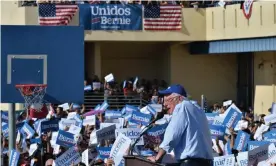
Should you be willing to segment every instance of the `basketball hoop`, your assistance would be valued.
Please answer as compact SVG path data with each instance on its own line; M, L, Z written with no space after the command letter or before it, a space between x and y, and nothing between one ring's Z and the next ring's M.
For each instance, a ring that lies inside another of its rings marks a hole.
M42 109L43 105L43 99L46 92L47 85L45 84L22 84L14 86L19 90L25 101L25 108L28 109L32 106L35 106L34 110L39 111Z

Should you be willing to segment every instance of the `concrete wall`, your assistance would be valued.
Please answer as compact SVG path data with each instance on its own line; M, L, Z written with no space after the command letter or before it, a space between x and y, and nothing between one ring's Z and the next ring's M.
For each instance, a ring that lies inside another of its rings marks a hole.
M125 80L128 77L133 77L138 76L139 78L152 79L156 78L162 80L162 79L168 81L169 68L168 63L168 58L169 48L168 43L153 43L131 42L99 42L95 43L86 43L86 69L90 77L94 74L99 75L94 71L100 68L101 72L101 78L112 72L116 78L116 80L121 81ZM100 59L95 60L95 56L96 52L95 49L95 45L97 45L100 52ZM99 67L95 67L96 64Z
M261 52L259 53L255 53L254 58L254 75L255 95L254 109L257 113L261 114L262 113L266 114L268 113L268 109L272 107L272 102L276 102L276 89L274 85L276 85L276 52Z
M210 103L219 102L225 99L236 99L236 83L237 79L236 64L236 55L234 54L199 55L191 55L189 54L187 45L177 45L171 47L170 57L171 75L170 79L171 83L180 83L185 87L187 92L191 95L193 99L200 101L200 97L203 93L207 98Z
M261 37L268 36L276 36L276 2L270 1L265 1L263 2L254 2L253 5L251 18L248 21L245 17L241 8L240 10L240 5L234 5L226 6L226 9L220 7L210 8L206 9L206 39L209 40L233 39L240 38Z

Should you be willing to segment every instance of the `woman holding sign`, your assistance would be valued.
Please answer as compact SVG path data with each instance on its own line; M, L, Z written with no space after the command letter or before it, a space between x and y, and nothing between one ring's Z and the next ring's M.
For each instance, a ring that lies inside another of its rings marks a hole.
M163 156L173 150L175 155L175 159L179 162L181 166L211 166L213 158L212 149L212 143L209 129L207 120L204 112L187 99L187 93L181 85L174 85L158 93L164 97L164 107L168 108L168 113L173 115L165 132L164 138L162 142L159 147L158 155L152 157L148 157L149 160L153 162L158 162L162 160Z

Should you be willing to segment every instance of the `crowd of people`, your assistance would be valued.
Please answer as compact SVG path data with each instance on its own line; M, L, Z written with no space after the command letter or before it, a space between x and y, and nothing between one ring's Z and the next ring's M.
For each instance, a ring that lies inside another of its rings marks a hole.
M84 105L72 104L66 103L58 106L56 109L50 105L44 106L42 110L29 109L28 113L24 111L18 115L16 125L16 149L10 153L8 149L8 116L7 112L1 112L2 128L2 156L4 160L3 165L8 165L8 159L11 158L13 162L18 163L13 165L28 166L30 165L35 166L44 165L48 166L57 165L69 165L73 166L80 165L124 165L124 161L123 156L129 153L131 144L136 140L141 132L158 113L164 111L162 106L164 98L157 95L157 99L155 103L151 103L142 108L130 105L126 105L122 110L109 110L109 105L107 100L90 111L86 111ZM269 108L269 115L255 115L253 110L246 110L239 108L230 100L220 103L216 103L209 112L205 112L208 121L212 140L213 156L213 166L225 165L228 160L240 166L251 165L257 165L257 163L267 164L268 162L276 164L276 149L274 144L276 143L276 107ZM174 110L169 110L162 119L156 121L151 129L139 140L137 145L133 149L134 154L139 155L144 157L156 155L163 140L166 129L171 119L174 114ZM268 157L261 160L257 157L253 162L250 156L253 149L263 147L261 146L268 145ZM176 163L175 155L172 151L164 156L160 162L169 163ZM185 102L189 102L202 111L198 103L185 97ZM130 85L134 83L135 79L128 79ZM105 86L105 90L111 83L106 81ZM177 98L173 97L167 100L173 101ZM126 145L118 147L120 143ZM157 86L162 86L158 84L150 84ZM120 142L124 139L124 143Z
M73 4L80 4L84 3L95 4L134 4L151 5L149 4L156 5L167 5L169 4L180 5L184 8L194 7L195 8L201 8L212 7L221 6L221 1L217 0L205 1L179 1L173 0L167 1L147 0L137 0L139 1L131 0L120 0L116 1L108 0L103 1L101 0L87 0L89 1L83 0L78 0L74 1L68 0L45 0L31 1L26 0L28 1L23 1L22 6L37 6L37 3L54 3ZM227 1L223 2L223 6L234 4L241 4L244 2L242 1L238 1L234 0L232 1Z
M84 86L91 86L91 89L87 89L86 91L89 91L97 94L98 93L104 93L104 96L106 100L110 97L113 96L118 96L122 95L128 98L135 97L141 98L146 101L149 102L153 103L157 103L157 94L158 90L163 90L164 88L165 90L168 85L166 81L157 79L149 80L141 78L136 82L135 79L137 78L127 78L126 80L119 82L115 81L111 82L100 81L100 79L96 76L95 75L93 79L88 79L84 81Z

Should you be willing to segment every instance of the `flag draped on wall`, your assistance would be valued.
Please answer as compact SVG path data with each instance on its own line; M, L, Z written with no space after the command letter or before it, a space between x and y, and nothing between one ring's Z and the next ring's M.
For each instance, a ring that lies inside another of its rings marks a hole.
M78 6L76 5L71 5L53 4L48 4L44 3L46 4L39 4L39 24L42 25L54 26L57 25L68 25L77 11L78 10Z
M243 3L242 8L244 16L248 19L250 19L252 13L252 9L254 0L245 0Z
M166 5L162 6L156 5L149 5L144 7L144 30L154 30L158 31L171 30L181 30L182 26L182 13L181 15L182 10L181 6L177 5Z

